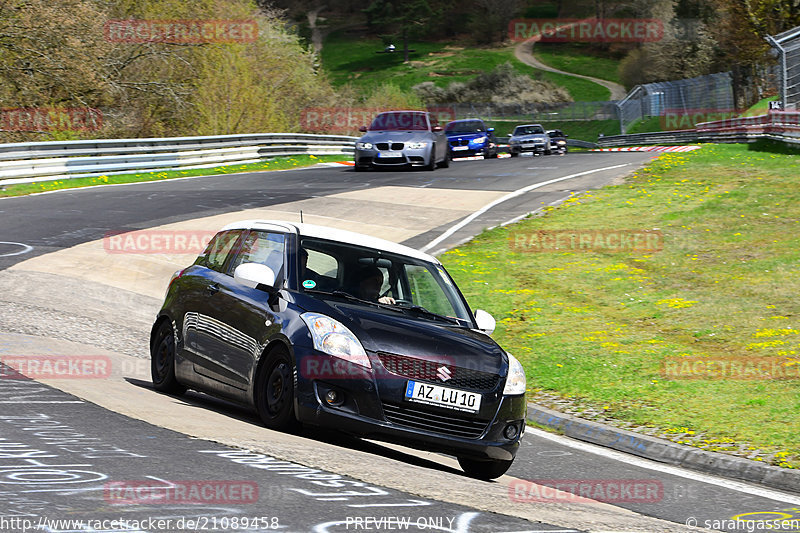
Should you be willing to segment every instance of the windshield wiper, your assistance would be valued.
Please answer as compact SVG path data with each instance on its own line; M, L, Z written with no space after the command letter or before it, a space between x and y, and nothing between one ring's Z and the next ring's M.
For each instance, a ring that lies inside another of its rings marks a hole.
M413 311L421 315L424 315L431 318L443 320L458 325L462 325L462 321L456 318L443 315L433 312L421 306L417 305L401 305L397 306L403 310Z
M314 289L303 289L307 292L340 297L348 300L366 304L384 309L394 310L393 311L401 312L403 311L396 306L373 301L366 300L355 296L343 290L325 291Z

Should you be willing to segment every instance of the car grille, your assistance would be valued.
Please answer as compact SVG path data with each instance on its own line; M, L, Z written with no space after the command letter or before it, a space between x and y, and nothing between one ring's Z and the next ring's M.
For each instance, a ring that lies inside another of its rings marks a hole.
M424 430L455 437L476 439L480 437L486 431L489 421L470 418L456 414L435 414L407 405L398 405L387 403L382 403L386 420L395 424L418 430Z
M375 165L376 164L406 164L407 162L405 158L401 157L383 157L381 158L377 158L373 161Z
M451 141L451 145L454 146L466 146L469 144L469 140L463 139L459 139Z
M376 145L377 149L383 151L390 150L401 151L404 147L404 143L377 143Z
M433 361L387 353L378 353L378 358L389 373L415 380L483 392L494 390L501 377L494 373L479 371L451 365L445 365L451 370L451 378L443 383L437 376L437 370L444 365Z

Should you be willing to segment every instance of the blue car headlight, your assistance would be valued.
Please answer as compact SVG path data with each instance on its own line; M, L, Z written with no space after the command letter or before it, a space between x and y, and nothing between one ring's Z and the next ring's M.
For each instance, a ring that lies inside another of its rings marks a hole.
M323 314L307 312L300 315L309 328L315 349L325 353L371 369L371 363L363 347L357 337L345 326L340 322Z
M482 144L486 142L487 138L485 136L474 139L472 142L475 144Z

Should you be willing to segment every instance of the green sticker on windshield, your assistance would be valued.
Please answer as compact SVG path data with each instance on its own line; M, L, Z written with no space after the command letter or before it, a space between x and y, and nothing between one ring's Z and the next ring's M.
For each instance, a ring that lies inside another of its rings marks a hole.
M316 282L312 280L306 280L302 282L302 286L305 288L309 289L313 289L316 285Z

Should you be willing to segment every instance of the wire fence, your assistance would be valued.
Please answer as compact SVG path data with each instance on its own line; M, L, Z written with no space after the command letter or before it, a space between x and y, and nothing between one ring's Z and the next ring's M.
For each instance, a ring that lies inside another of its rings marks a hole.
M618 118L616 102L612 101L601 101L597 102L576 102L553 104L509 104L505 105L489 103L462 103L444 104L444 107L452 109L457 119L476 118L492 121L499 120L538 122L569 121L613 120Z
M705 114L735 112L735 105L732 76L730 71L687 79L638 85L618 104L621 134L625 134L635 122L652 117L686 116L691 117Z
M776 52L779 63L780 79L780 96L779 107L783 110L797 110L800 102L800 26L774 36L768 36L767 40Z

